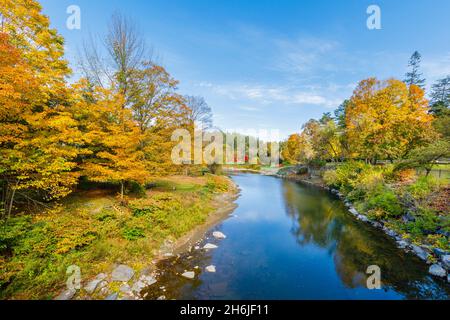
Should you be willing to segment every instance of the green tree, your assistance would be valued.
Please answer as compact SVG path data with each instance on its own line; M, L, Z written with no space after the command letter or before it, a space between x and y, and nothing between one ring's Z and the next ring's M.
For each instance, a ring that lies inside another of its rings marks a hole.
M408 85L415 85L420 87L423 89L425 85L425 78L424 80L423 75L420 71L421 55L418 51L415 51L412 55L409 61L408 66L411 70L406 73L404 82Z

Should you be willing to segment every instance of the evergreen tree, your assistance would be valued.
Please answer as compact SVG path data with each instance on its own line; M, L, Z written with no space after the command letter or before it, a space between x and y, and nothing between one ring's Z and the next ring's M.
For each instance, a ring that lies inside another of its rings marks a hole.
M404 81L406 84L411 85L413 84L418 86L423 89L425 85L425 79L421 77L423 77L423 75L420 71L421 56L419 52L415 51L412 55L409 61L408 67L410 68L410 71L406 73L406 77Z

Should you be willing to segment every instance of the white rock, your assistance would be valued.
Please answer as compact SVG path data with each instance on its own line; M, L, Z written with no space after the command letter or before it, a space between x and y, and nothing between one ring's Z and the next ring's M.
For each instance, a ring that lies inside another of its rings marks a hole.
M166 297L163 295L159 297L158 296L157 300L166 300Z
M217 239L226 239L225 233L224 235L222 232L216 231L214 233L213 231L213 236Z
M359 214L359 213L356 209L352 207L352 208L349 209L349 212L356 216L360 215Z
M435 276L441 277L445 277L446 275L446 271L440 265L436 264L433 265L429 267L429 273Z
M120 265L112 271L112 281L117 281L126 282L130 280L132 278L134 274L134 270L128 266L124 265Z
M205 249L216 249L219 247L213 244L207 243L209 244L207 244L202 248Z
M182 276L188 279L194 279L195 277L195 272L189 271L191 272L186 272L182 274Z
M412 249L417 256L421 259L427 262L429 255L425 250L420 247L416 245L411 245Z
M443 264L446 269L449 270L450 268L450 255L443 255L441 258Z
M209 265L211 266L207 266L205 269L207 272L214 273L216 272L216 267L213 265Z
M86 292L90 294L94 293L100 283L103 282L104 279L106 279L107 275L103 273L97 275L95 279L89 282L84 288Z
M397 244L399 248L403 249L407 247L408 245L408 243L406 241L402 240L400 241L398 241Z
M64 291L59 295L54 299L56 300L71 300L75 294L76 292L76 290L74 289L68 289Z

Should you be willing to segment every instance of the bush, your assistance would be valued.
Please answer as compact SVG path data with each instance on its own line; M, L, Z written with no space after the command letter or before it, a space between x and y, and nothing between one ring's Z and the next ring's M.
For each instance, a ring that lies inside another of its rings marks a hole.
M124 227L122 234L123 238L129 241L134 241L140 239L138 238L143 238L145 237L145 233L143 229L138 227L126 227L125 229Z
M376 209L380 209L384 211L387 216L394 217L400 216L403 212L402 208L397 197L394 192L390 189L386 187L380 188L369 196L367 204L367 208L370 210Z
M421 176L416 182L412 184L407 187L407 190L415 199L420 200L425 198L432 192L436 190L438 186L438 182L437 181L434 177L430 176L426 177L427 176Z
M439 221L438 217L431 210L421 209L419 214L416 218L414 222L409 222L406 226L407 231L416 236L427 234L434 233L438 227Z

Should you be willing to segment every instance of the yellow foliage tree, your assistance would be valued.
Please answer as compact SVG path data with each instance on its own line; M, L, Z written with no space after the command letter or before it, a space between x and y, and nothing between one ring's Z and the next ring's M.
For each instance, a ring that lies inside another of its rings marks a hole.
M416 146L420 146L435 136L432 126L433 117L429 114L428 102L424 97L424 91L413 84L408 88L406 84L398 80L392 79L385 81L380 81L374 78L370 78L360 82L349 102L346 112L346 133L353 158L360 158L372 162L381 159L393 160L403 157Z

